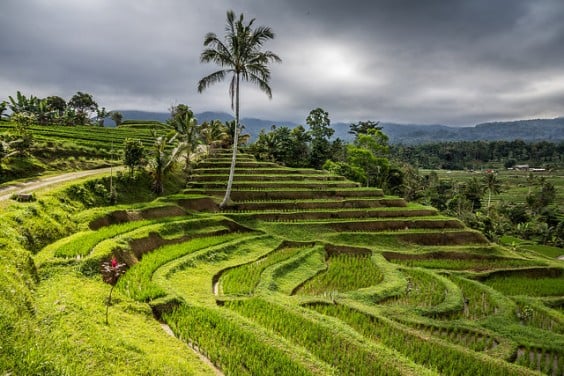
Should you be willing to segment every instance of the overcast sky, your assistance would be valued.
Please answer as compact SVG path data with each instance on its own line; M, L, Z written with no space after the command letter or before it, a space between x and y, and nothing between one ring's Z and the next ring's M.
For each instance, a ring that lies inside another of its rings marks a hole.
M310 110L320 106L328 112L333 122L368 120L408 123L438 123L450 125L472 125L485 121L564 116L564 0L277 0L1 0L0 5L0 102L19 91L41 97L57 95L68 100L77 91L90 92L99 104L110 110L131 109L166 112L171 105L185 102L196 112L211 111L231 112L227 80L199 94L196 89L199 79L218 69L214 64L202 64L199 60L205 33L212 31L223 37L227 9L244 14L247 19L256 18L255 25L269 25L277 36L264 47L280 55L283 63L271 65L273 100L251 86L245 84L242 91L241 116L303 122Z

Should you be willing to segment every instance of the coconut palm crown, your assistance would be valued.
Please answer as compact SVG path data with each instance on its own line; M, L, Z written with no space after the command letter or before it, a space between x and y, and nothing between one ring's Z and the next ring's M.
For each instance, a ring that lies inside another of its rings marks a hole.
M245 25L243 13L236 20L234 12L230 10L227 14L226 33L223 41L214 33L209 33L205 36L204 43L205 48L200 57L202 63L216 63L221 69L201 79L198 84L198 91L202 92L205 88L223 80L226 76L232 75L229 87L229 93L231 100L231 106L235 113L235 118L238 134L240 126L239 118L240 84L241 80L247 81L258 86L268 97L272 99L272 92L269 85L270 73L268 63L282 61L277 55L270 51L262 49L265 42L275 37L270 27L260 26L253 29L254 18ZM229 203L236 161L238 137L233 137L233 151L229 178L226 193L220 207L225 207Z

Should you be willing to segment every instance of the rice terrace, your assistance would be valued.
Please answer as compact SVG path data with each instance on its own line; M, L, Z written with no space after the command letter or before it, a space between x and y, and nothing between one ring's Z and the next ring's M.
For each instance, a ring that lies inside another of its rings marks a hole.
M434 209L385 195L378 188L363 188L343 178L323 171L282 167L270 162L258 162L249 154L239 154L230 210L219 212L217 202L228 173L230 153L219 151L196 165L188 189L147 204L89 209L73 216L82 230L38 250L31 261L24 251L5 254L5 265L19 272L2 284L11 303L2 305L5 318L23 309L35 323L2 321L5 330L38 330L21 344L16 338L8 352L18 353L18 346L28 346L28 357L36 357L31 372L153 374L211 373L210 369L186 348L192 348L225 374L466 374L471 375L562 374L564 359L562 298L564 277L562 262L536 253L492 244L480 233L464 226L460 221L440 215ZM7 220L16 221L30 211L44 220L57 221L74 202L48 195L34 203L15 204ZM104 301L107 290L99 275L99 264L113 256L128 269L118 281L111 306L109 325L104 325ZM177 339L167 337L158 325L168 325ZM57 201L54 211L44 212L51 201ZM56 342L57 351L42 352Z
M17 92L0 106L0 376L31 375L463 375L537 375L564 376L564 283L563 142L506 140L437 143L430 146L392 145L382 125L371 120L350 124L348 141L335 137L327 111L313 108L302 125L291 127L274 125L251 136L240 123L239 81L248 81L271 98L269 65L282 60L262 45L274 37L272 31L228 10L225 41L212 32L205 35L201 63L215 63L220 69L201 79L196 87L200 93L227 77L234 120L199 120L187 104L172 105L167 121L124 119L120 112L101 109L90 94L78 91L68 102L57 96L42 98ZM526 163L539 165L537 170L520 171ZM117 126L103 126L106 118L112 118ZM549 130L561 135L561 123Z

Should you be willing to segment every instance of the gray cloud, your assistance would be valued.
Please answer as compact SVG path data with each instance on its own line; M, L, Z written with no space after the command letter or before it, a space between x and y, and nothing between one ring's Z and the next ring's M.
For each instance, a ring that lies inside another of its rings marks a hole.
M468 125L487 120L558 116L564 114L564 22L564 3L559 0L449 0L380 0L376 1L296 0L269 2L254 0L217 1L141 0L53 0L5 0L0 7L0 100L19 91L40 96L59 95L69 99L77 90L91 92L100 104L112 109L166 110L174 103L187 103L197 111L230 111L226 81L198 94L196 90L197 81L217 67L198 63L205 32L223 33L226 9L231 9L257 19L255 25L270 25L277 37L266 46L281 56L284 62L272 66L273 101L251 86L244 86L242 108L244 116L303 121L310 110L318 106L326 109L334 121L353 121L368 119L387 121Z

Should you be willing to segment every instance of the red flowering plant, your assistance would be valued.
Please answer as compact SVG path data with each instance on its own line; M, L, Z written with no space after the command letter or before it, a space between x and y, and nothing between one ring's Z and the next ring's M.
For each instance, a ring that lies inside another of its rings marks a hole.
M125 273L127 264L123 263L119 263L114 255L110 261L102 262L101 267L102 280L112 286L107 300L106 307L106 324L108 324L108 310L111 303L111 299L113 290L118 281L120 276Z

